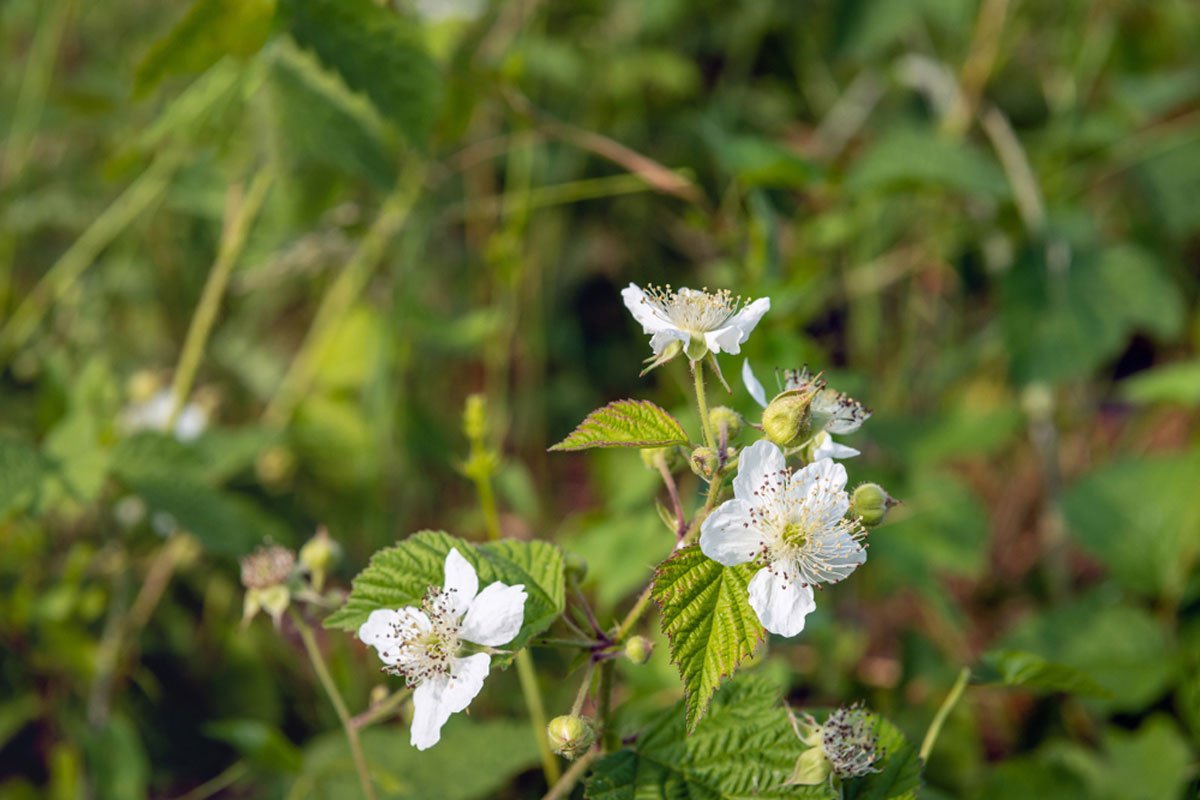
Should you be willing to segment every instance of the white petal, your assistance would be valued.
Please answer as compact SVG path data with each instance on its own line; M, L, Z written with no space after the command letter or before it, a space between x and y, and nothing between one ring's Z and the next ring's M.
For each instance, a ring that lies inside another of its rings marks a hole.
M770 298L761 298L752 302L736 314L730 322L741 330L742 336L739 342L745 342L762 317L770 308Z
M475 569L459 552L456 548L452 548L446 556L445 565L445 573L443 589L449 595L449 599L454 611L455 618L459 618L464 614L475 598L478 591L478 577Z
M754 505L758 505L758 500L753 493L762 487L768 479L781 473L786 469L786 462L783 452L774 444L764 439L757 442L741 451L738 461L738 473L733 482L735 497Z
M358 633L359 639L369 646L374 647L384 664L394 665L399 658L398 641L396 634L397 627L404 625L415 625L423 630L428 630L432 627L430 621L423 611L414 607L406 607L398 610L380 609L373 610L367 620L360 627Z
M491 656L485 653L481 653L462 658L454 658L451 662L451 676L442 694L442 703L453 713L464 711L481 690L489 670Z
M664 349L674 341L681 341L686 346L690 339L689 334L674 328L658 330L652 334L650 344L655 355L660 355Z
M806 616L816 608L812 587L803 585L798 581L797 574L790 564L777 562L770 567L761 569L748 585L749 603L766 629L772 633L788 637L797 635L804 629Z
M754 399L760 406L765 408L768 404L764 387L754 374L747 359L743 361L742 378L744 385Z
M820 545L818 550L821 567L818 575L804 576L813 582L834 583L844 579L865 562L867 557L866 548L843 530L820 538Z
M676 329L672 324L655 313L648 301L646 300L644 291L635 284L631 283L620 292L625 305L637 322L643 326L643 332L649 334Z
M742 500L733 499L723 503L704 520L701 530L700 549L707 556L725 566L733 566L751 561L759 549L763 538L749 514L750 506Z
M524 608L527 596L523 585L508 586L500 582L494 582L480 592L466 613L459 635L467 641L486 646L498 646L512 641L520 630L524 617Z
M812 455L814 462L823 459L842 459L861 455L859 450L835 442L827 432L822 431L818 436L818 444Z
M795 499L808 495L812 487L819 485L828 490L843 490L847 481L847 474L844 466L828 458L822 458L807 465L793 474L789 486L789 491Z
M410 743L419 750L425 750L437 743L440 739L440 731L452 713L449 707L444 701L445 691L451 679L447 677L437 677L423 682L416 687L413 693L413 719L410 734Z
M715 353L723 352L737 355L740 351L740 345L746 338L740 328L730 323L724 327L705 333L704 338L708 349Z

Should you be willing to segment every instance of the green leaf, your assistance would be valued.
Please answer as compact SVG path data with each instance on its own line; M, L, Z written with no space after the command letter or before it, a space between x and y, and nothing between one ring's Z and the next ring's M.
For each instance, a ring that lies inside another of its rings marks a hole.
M195 0L185 15L168 34L153 45L138 65L134 81L135 95L145 95L169 75L201 73L227 55L244 57L256 53L265 42L269 34L274 12L274 0Z
M1166 715L1157 714L1147 719L1135 732L1109 727L1102 736L1103 754L1072 744L1059 748L1058 755L1091 788L1087 796L1096 800L1146 800L1161 798L1178 798L1188 781L1193 755L1176 723Z
M662 630L669 640L671 661L677 666L684 685L688 729L695 729L722 679L732 675L737 666L751 656L756 646L765 636L765 631L748 601L748 584L759 568L753 564L725 567L704 555L694 544L678 552L659 566L654 580L653 597L660 607Z
M1194 488L1200 484L1200 451L1178 455L1146 457L1106 465L1087 474L1064 493L1063 506L1072 534L1088 552L1105 564L1115 578L1128 588L1148 596L1182 597L1194 567L1200 557L1200 507L1194 502Z
M590 413L569 436L549 449L553 451L574 451L602 447L657 447L688 444L687 435L677 420L665 410L646 400L621 400L613 402Z
M265 770L289 773L298 773L302 765L302 757L299 751L277 727L261 720L249 719L216 720L206 724L203 729L206 736L227 743L241 754L253 765Z
M268 537L284 544L293 538L288 529L267 515L248 500L197 481L184 475L144 476L128 481L130 488L146 502L151 512L164 512L172 516L180 528L196 537L208 552L235 558L248 553Z
M443 729L440 743L430 750L419 752L409 745L409 732L403 728L379 727L362 731L362 745L380 800L472 800L495 797L515 776L537 764L539 760L536 742L526 722L501 720L475 721L456 714ZM316 738L306 747L303 770L288 796L296 800L333 798L357 800L363 797L344 734L337 730Z
M855 163L845 180L845 188L853 193L873 189L901 188L916 185L932 185L960 191L967 194L995 199L1005 198L1010 192L1001 169L989 155L967 143L950 140L931 130L913 130L897 129L878 141Z
M1120 384L1120 394L1127 400L1138 403L1176 403L1189 406L1200 406L1200 359L1155 367L1132 376Z
M353 581L352 590L344 605L325 620L325 627L354 632L375 609L419 605L428 588L443 584L445 556L455 547L477 570L481 589L496 580L509 585L524 584L527 595L524 623L516 638L502 649L515 651L521 649L531 637L545 630L563 610L565 602L562 553L557 546L543 541L521 541L508 539L480 544L472 544L438 531L423 531L413 535L396 546L377 552L368 565Z
M775 688L759 678L741 678L726 685L713 700L710 712L691 734L687 734L683 709L679 704L654 717L632 746L598 760L585 787L588 800L634 800L638 798L688 798L710 800L792 798L805 795L801 789L784 785L803 747L793 730Z
M46 470L45 462L35 448L18 437L8 434L0 434L0 520L11 512L23 508L33 501L40 486Z
M339 74L349 87L368 96L382 114L395 123L400 132L413 144L420 145L427 139L436 117L441 87L438 69L427 52L420 28L410 20L370 0L281 0L281 16L293 37L302 47L312 50L325 65Z
M373 105L363 97L352 93L340 79L324 69L312 55L281 42L272 52L268 72L275 139L281 155L292 170L300 171L313 165L331 168L340 173L364 178L381 188L388 188L393 184L397 168L396 160L388 149L384 123ZM371 352L360 352L352 362L366 361Z
M1088 700L1089 704L1109 710L1139 710L1160 697L1170 684L1178 667L1177 651L1162 623L1142 608L1118 604L1105 593L1096 592L1074 602L1030 618L1006 635L999 644L1000 648L1037 654L1049 661L1072 667L1088 675L1111 693L1111 698Z
M1064 692L1091 697L1111 697L1111 693L1084 672L1073 667L1049 661L1034 653L1010 650L1002 650L985 654L982 659L983 669L979 676L979 683L1018 687L1051 692Z
M882 754L876 765L877 772L855 779L845 781L843 785L842 800L915 800L917 790L921 785L922 764L917 749L894 724L881 716L874 714L878 751Z

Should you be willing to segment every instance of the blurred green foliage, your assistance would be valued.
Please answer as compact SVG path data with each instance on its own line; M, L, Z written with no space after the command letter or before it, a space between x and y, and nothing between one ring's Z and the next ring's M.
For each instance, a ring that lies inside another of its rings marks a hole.
M7 797L175 797L198 788L232 797L348 797L356 790L343 742L292 630L242 626L236 559L266 537L294 546L324 523L346 551L335 579L344 585L374 551L426 526L482 539L459 422L465 396L483 390L505 459L497 479L506 534L549 538L590 560L587 588L608 621L672 548L652 507L658 479L631 454L546 455L589 410L617 398L648 395L691 426L684 375L666 368L637 380L646 345L617 296L628 281L720 286L773 303L746 350L761 371L810 363L875 409L851 471L904 501L872 536L869 564L815 612L804 635L755 668L799 704L821 707L862 698L917 742L962 664L989 685L969 688L929 761L921 797L1179 798L1195 794L1200 724L1200 446L1200 68L1195 57L1200 8L1184 0L1038 3L979 0L718 3L700 0L547 3L408 0L196 0L191 4L11 0L1 8L0 136L0 793ZM501 673L435 752L416 755L394 725L368 730L365 745L388 797L536 797L544 791L512 673ZM129 421L173 381L208 279L257 177L270 185L234 263L188 399L210 424L184 442ZM649 720L680 697L663 641L646 667L622 666L631 716ZM357 709L380 678L352 637L329 632L321 637L338 684ZM550 709L567 708L575 687L546 682ZM725 402L755 419L753 401L738 387ZM546 675L566 674L567 660L538 651Z

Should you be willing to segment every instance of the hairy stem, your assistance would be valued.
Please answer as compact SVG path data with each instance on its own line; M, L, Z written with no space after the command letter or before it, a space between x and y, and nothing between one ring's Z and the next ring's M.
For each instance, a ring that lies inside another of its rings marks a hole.
M594 674L596 661L592 658L586 664L583 678L570 712L573 717L579 715L589 692Z
M660 457L657 460L657 466L670 496L676 517L676 534L678 539L682 539L686 534L687 526L677 485L664 458Z
M293 620L304 644L306 652L322 686L335 709L344 730L364 795L369 800L375 800L376 796L365 757L362 750L357 728L355 727L344 702L328 670L310 627L299 615L293 612Z
M543 800L564 800L569 797L573 789L586 772L596 758L601 754L601 749L595 748L580 756L543 797Z
M382 701L353 717L350 722L355 729L360 730L385 719L397 712L404 702L411 698L412 692L409 688L403 688L392 693Z
M960 672L956 681L933 719L920 747L919 756L922 762L926 762L937 740L945 721L965 690L971 672L965 666Z
M542 762L544 776L549 785L553 785L560 777L560 769L556 758L550 749L546 731L547 721L544 706L536 678L536 674L528 650L522 650L517 653L515 660L519 679L526 706L533 726Z
M247 192L243 196L241 184L231 186L228 195L225 220L218 254L204 286L200 300L191 320L180 359L174 374L172 386L172 405L165 430L173 431L189 394L233 268L244 247L248 233L262 205L273 178L270 168L263 168L255 175Z
M715 448L715 439L711 428L703 375L703 366L701 362L689 362L693 377L696 399L700 417L700 422L706 447Z

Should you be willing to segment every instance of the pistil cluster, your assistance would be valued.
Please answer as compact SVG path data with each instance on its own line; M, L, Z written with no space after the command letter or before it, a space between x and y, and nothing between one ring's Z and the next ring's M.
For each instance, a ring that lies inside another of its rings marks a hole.
M748 301L739 296L735 296L728 290L708 291L707 286L700 290L682 288L676 291L668 284L663 287L651 285L645 289L643 302L662 320L684 331L700 334L716 330L726 325L734 315L744 308Z

